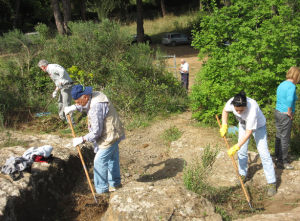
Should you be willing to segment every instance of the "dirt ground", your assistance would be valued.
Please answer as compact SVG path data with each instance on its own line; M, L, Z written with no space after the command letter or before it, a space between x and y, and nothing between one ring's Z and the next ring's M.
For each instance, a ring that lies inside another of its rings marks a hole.
M201 69L203 61L199 61L198 54L199 54L199 50L192 47L193 46L187 45L179 45L174 47L170 46L166 46L161 44L155 44L157 45L152 45L152 48L155 49L159 46L162 50L167 52L167 55L175 55L176 57L177 78L180 79L180 73L178 69L179 68L181 63L180 62L182 58L186 60L189 65L189 70L190 74L189 75L189 90L194 83L195 78L195 74ZM174 66L174 58L170 58L168 59L167 59L169 67ZM175 70L170 68L169 70L174 72L174 76L175 74Z
M224 141L219 135L217 128L209 128L195 127L195 121L191 119L191 113L188 109L187 111L179 115L156 121L146 128L138 128L131 131L126 131L126 139L120 143L120 159L122 178L122 184L125 185L132 180L143 182L153 181L158 183L163 180L171 178L177 185L183 185L182 174L183 176L183 161L178 158L172 158L169 154L171 145L160 138L163 132L173 126L176 126L181 132L196 133L198 138L195 144L202 147L210 143L223 143ZM94 206L94 199L83 170L80 177L79 177L75 187L69 195L62 196L57 209L52 220L62 221L67 220L89 221L99 220L108 207L108 199L101 196L97 198L99 203L97 206ZM189 88L193 85L195 79L195 75L201 68L202 63L198 59L198 50L188 45L178 46L174 47L159 45L161 49L166 51L168 55L176 55L176 67L180 67L180 59L185 58L190 67L190 81ZM289 211L299 204L297 200L295 201L268 198L263 194L263 190L252 191L251 199L261 199L253 201L253 207L266 209L261 213L276 213ZM240 203L242 208L248 208L247 202L230 201L226 203L223 208L229 214L233 214L232 208L235 203ZM232 194L244 196L241 188L232 190ZM90 177L93 184L93 170L92 165L87 165L89 169ZM246 213L237 216L240 217L246 217L252 214ZM175 63L172 57L168 61L171 66ZM284 203L293 203L295 204L281 206ZM209 196L213 201L216 196ZM177 76L180 76L179 71L177 71ZM156 48L157 44L151 47Z

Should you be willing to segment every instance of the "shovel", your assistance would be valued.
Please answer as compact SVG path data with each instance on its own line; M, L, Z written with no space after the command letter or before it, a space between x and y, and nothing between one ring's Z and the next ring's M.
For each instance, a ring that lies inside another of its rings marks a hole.
M88 172L85 165L84 159L83 159L79 145L77 145L77 149L82 163L87 179L92 193L95 200L96 204L98 204L95 194L94 190L91 183ZM68 119L72 132L74 138L76 137L75 134L71 120L69 113L68 116L67 114Z
M239 174L237 166L234 160L233 156L231 156L231 158L235 168L240 182L244 193L247 201L248 201L249 205L251 210L253 210L252 208L248 194L244 186L244 184ZM223 137L227 146L227 147L229 151L230 148L225 135L223 136L225 137ZM221 125L217 114L216 117L216 118L218 122L220 129L221 127Z

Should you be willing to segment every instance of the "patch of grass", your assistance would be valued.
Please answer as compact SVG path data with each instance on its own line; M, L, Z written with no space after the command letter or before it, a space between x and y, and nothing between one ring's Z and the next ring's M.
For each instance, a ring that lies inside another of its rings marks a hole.
M170 128L165 130L165 131L162 135L162 137L165 141L170 142L177 140L181 137L182 133L176 126L171 126Z
M188 164L190 165L185 166L184 171L183 177L184 183L187 189L199 194L201 194L209 190L210 186L208 182L212 169L212 167L214 163L219 152L219 148L212 148L208 144L204 149L201 155L199 157L198 155L194 156L193 160Z
M176 16L173 14L169 14L164 17L166 18L158 18L151 20L144 19L144 33L150 35L150 36L154 44L161 44L162 37L164 33L172 32L176 31L177 32L181 32L187 34L189 34L190 30L193 29L193 24L198 21L199 17L199 13L195 10L196 11L191 11L187 13L184 15ZM134 22L127 26L123 26L120 28L125 30L130 34L136 34L136 22Z
M222 216L222 220L225 221L231 221L232 219L232 217L231 216L227 214L226 210L223 209L217 206L215 207L216 209L216 213L218 213Z
M2 129L1 132L2 142L2 146L1 144L0 149L5 147L20 146L26 146L24 147L28 146L28 143L17 139L18 138L13 138L11 132L10 134L9 130Z
M144 128L150 125L150 121L151 122L155 119L143 114L137 114L133 116L127 116L122 114L122 115L119 116L122 118L122 122L126 128L128 130L132 130L134 128Z

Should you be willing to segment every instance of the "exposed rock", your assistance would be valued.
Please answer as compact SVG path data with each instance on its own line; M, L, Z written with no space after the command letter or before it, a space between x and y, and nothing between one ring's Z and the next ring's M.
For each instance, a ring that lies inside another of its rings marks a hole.
M291 211L283 213L271 214L263 214L257 215L244 219L238 219L234 221L254 221L252 220L259 221L292 221L300 220L300 207L299 207L297 208L296 208Z
M48 216L52 215L54 206L55 206L58 199L64 194L68 194L73 187L79 173L83 173L83 169L76 149L71 144L72 139L63 139L57 136L45 135L40 135L35 137L23 135L22 136L18 133L14 135L28 142L30 146L42 146L47 144L52 146L54 148L52 152L53 156L52 160L48 163L44 163L34 162L32 166L31 174L22 171L20 179L13 181L9 175L0 174L0 220L6 221L27 220L41 220L44 216ZM26 148L19 146L3 148L0 151L0 164L2 167L10 156L22 156L26 149ZM84 154L84 157L87 162L93 160L88 158L88 154ZM83 152L89 152L89 149L85 148Z
M156 184L152 186L145 183L133 182L128 184L111 195L109 208L101 220L104 221L111 221L120 220L124 221L141 220L147 221L148 220L170 220L179 221L183 220L214 221L221 221L222 219L220 215L215 213L215 209L212 203L204 198L201 198L196 194L182 187L170 186L157 186Z

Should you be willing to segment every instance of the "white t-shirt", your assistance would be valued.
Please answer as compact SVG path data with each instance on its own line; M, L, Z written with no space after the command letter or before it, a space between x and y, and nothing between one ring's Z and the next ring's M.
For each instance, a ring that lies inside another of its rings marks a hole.
M184 73L182 70L187 71L186 73L189 73L189 65L186 61L184 64L181 64L182 69L181 67L181 74L182 73Z
M266 123L266 119L259 107L259 106L256 101L252 99L247 97L247 105L245 111L240 114L239 114L235 111L234 107L231 103L233 99L232 97L226 104L224 109L228 112L233 112L236 118L242 126L249 130L255 130L265 125Z

